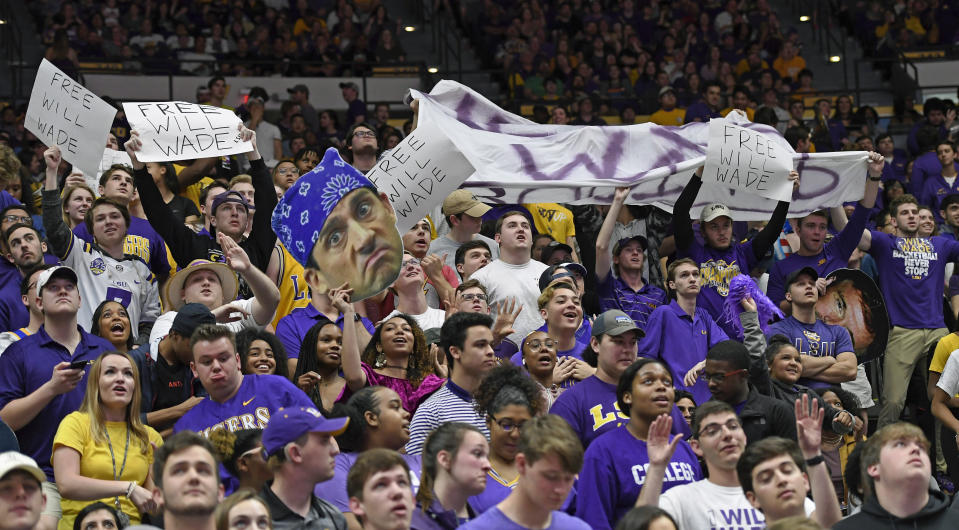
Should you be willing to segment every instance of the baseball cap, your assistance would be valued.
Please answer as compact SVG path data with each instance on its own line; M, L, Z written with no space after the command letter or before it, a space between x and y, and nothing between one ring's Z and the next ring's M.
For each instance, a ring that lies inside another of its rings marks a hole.
M269 423L262 435L262 442L266 456L271 456L279 451L289 443L294 441L304 434L311 432L328 433L335 436L345 431L349 421L349 417L331 418L325 418L317 409L310 407L296 407L292 408L280 408L271 415Z
M342 82L340 83L339 84L339 88L343 89L344 88L351 88L354 90L359 91L359 89L358 85L354 82Z
M815 282L819 277L817 271L811 267L807 266L792 272L787 276L785 282L785 286L787 290L801 275L809 275Z
M571 256L574 250L567 244L556 241L550 241L550 243L542 249L539 257L541 262L546 263L553 254L554 252L562 250L569 254Z
M708 222L722 216L726 216L732 219L732 212L726 205L719 203L712 203L702 209L700 217L701 222Z
M212 215L215 215L216 211L221 204L228 202L238 203L244 206L248 213L251 207L243 195L236 191L226 191L216 196L212 204Z
M16 451L7 451L0 454L0 479L4 478L7 474L15 470L21 470L26 472L38 480L41 484L46 481L46 477L33 458Z
M669 85L662 87L659 91L658 96L660 97L669 92L671 92L675 93L675 90L670 86Z
M644 337L645 333L642 329L638 328L632 318L622 311L614 309L612 309L603 313L596 318L592 324L591 335L597 337L604 334L613 336L617 336L629 331L636 331L639 337Z
M187 303L178 310L171 326L170 330L176 332L181 336L186 337L190 337L198 326L205 324L215 324L216 320L211 311L204 305L197 303Z
M269 100L269 95L265 89L261 87L257 86L252 88L251 88L248 94L251 98L255 97L259 98L263 101Z
M569 278L571 283L575 284L575 276L571 272L577 272L580 276L585 277L587 273L585 267L577 263L563 263L550 266L540 276L538 285L541 291L558 281ZM566 269L566 272L555 272L561 268Z
M37 296L41 296L43 287L55 278L64 278L69 280L75 284L78 284L78 278L76 272L71 268L67 266L57 266L47 269L40 273L37 283Z
M463 189L458 189L451 192L443 202L442 207L442 212L444 216L454 215L464 213L473 217L480 217L490 211L491 207L480 202L471 191Z
M648 248L648 242L646 238L638 235L628 237L623 238L616 242L613 247L612 254L614 256L618 255L623 247L624 247L632 241L637 241L645 252Z
M291 94L293 93L300 92L304 92L308 93L309 91L308 87L304 84L298 84L293 87L287 89L287 92Z

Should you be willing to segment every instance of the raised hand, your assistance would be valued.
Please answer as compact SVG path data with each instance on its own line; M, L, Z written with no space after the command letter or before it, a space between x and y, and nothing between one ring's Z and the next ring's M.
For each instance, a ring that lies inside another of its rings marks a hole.
M647 453L650 465L656 465L664 467L669 463L675 451L681 436L676 434L670 441L670 434L673 421L671 416L666 414L661 414L651 423L648 431L646 443L647 447Z
M442 258L434 254L430 254L423 258L420 263L422 269L427 276L432 279L442 277L444 265L448 254L444 254Z
M232 269L238 273L244 273L252 266L248 255L244 249L235 241L222 233L217 232L217 241L221 248L226 260L226 264Z
M56 171L61 163L61 152L59 146L53 146L46 149L43 154L47 169Z
M869 176L873 178L877 178L881 176L885 163L885 157L876 152L870 152L868 156L867 167Z
M757 312L757 305L755 301L751 296L746 296L740 302L743 309L747 312Z
M352 310L352 306L350 302L353 292L348 283L345 283L337 288L331 289L328 293L331 303L335 308L342 313L347 313Z
M797 427L797 440L804 457L808 459L820 454L822 426L824 415L824 411L817 400L810 403L809 394L803 393L801 399L795 399L795 412Z
M788 176L788 180L793 183L793 191L798 190L800 184L800 180L799 173L795 170L791 170Z
M496 305L496 309L497 315L491 330L495 338L499 340L515 332L512 326L522 310L523 307L514 296L506 299Z
M141 169L146 165L139 161L136 155L142 148L142 142L137 131L133 130L131 132L130 139L124 143L124 149L130 157L134 170Z

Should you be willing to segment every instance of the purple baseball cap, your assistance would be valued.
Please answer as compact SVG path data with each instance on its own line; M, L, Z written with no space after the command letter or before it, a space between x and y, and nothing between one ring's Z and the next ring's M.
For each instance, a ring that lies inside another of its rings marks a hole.
M249 212L251 208L250 204L243 195L236 191L226 191L216 196L212 204L212 210L211 215L215 215L216 210L224 203L228 202L232 202L240 204Z
M289 443L309 432L315 432L328 433L335 436L346 430L349 421L349 417L325 418L317 409L310 407L297 407L293 408L280 408L271 415L270 421L262 435L262 443L267 457L271 456L279 451Z

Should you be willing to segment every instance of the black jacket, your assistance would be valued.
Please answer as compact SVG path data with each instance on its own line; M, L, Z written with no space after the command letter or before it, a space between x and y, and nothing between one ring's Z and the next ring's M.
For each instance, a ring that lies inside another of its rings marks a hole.
M752 443L770 436L778 436L793 440L797 440L796 422L793 408L787 406L783 401L759 393L755 388L751 387L745 403L739 415L740 420L747 438L747 443Z
M891 514L884 508L880 504L876 496L870 496L865 502L860 512L842 520L833 526L833 530L852 530L867 529L871 530L894 529L917 529L942 530L959 528L959 513L954 506L950 506L950 501L943 492L930 491L928 503L917 513L904 518L899 518Z
M144 210L151 225L167 244L173 257L181 268L185 268L192 260L201 259L218 262L226 261L214 235L198 234L177 220L169 206L165 203L151 175L144 168L134 172L134 179ZM262 159L251 161L250 174L253 180L255 209L253 213L252 228L249 237L239 244L249 255L251 264L262 271L266 270L276 241L276 237L271 226L272 213L277 203L276 193L268 170ZM241 294L244 299L252 296L244 282L241 282Z

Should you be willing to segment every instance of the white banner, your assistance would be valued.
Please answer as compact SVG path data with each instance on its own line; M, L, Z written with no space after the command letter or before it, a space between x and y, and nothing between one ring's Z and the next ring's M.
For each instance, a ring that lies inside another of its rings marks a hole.
M790 201L794 184L787 179L793 168L793 158L768 136L758 131L738 126L724 119L713 119L709 122L707 156L702 178L704 185L725 187L779 201Z
M541 125L501 109L478 93L456 82L443 80L428 94L413 90L413 97L419 99L421 115L425 111L438 130L442 131L475 170L464 184L482 201L492 204L551 202L578 204L609 204L617 186L631 186L628 204L651 204L670 212L679 194L694 171L705 162L708 138L708 123L693 123L680 127L666 127L648 123L635 125L606 127ZM790 215L801 215L861 198L864 190L867 153L861 151L809 154L797 154L774 128L749 122L744 117L730 116L727 120L753 131L761 132L791 160L800 174L801 182L790 207ZM701 208L712 201L729 205L738 220L768 220L777 202L724 187L703 187L690 213L696 219Z
M95 173L117 110L72 79L44 58L37 72L25 119L25 128L49 147L59 146L63 158L76 168L86 173Z
M443 132L436 125L437 121L432 119L431 110L420 109L417 128L393 149L378 160L376 164L366 175L380 191L386 194L397 215L397 229L403 234L428 214L473 173L474 169Z
M241 141L238 129L241 120L232 111L213 106L177 101L165 102L144 102L124 103L123 107L131 129L138 132L143 145L136 158L142 162L157 162L183 160L244 153L252 151L253 147L250 141Z

